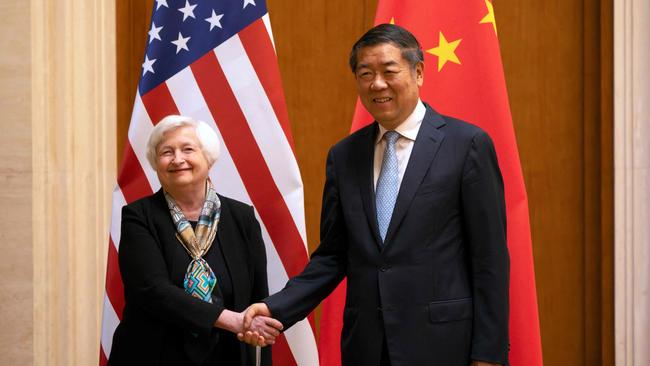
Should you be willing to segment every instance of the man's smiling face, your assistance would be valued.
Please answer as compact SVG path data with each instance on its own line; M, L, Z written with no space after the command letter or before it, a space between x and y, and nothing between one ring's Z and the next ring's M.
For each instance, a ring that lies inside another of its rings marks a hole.
M421 61L413 67L404 58L400 49L391 43L384 43L361 48L358 53L355 74L359 96L363 105L379 124L389 130L393 130L411 114L419 99L419 89L423 82L423 70L424 66Z

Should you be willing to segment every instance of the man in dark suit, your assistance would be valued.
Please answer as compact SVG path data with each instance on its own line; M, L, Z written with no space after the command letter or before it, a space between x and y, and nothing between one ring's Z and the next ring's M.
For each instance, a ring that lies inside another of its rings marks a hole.
M492 141L486 133L476 126L439 114L418 98L424 75L423 55L419 43L411 33L399 26L384 24L369 30L353 47L350 58L361 101L376 121L334 145L328 154L321 220L321 242L303 272L289 281L282 291L249 308L246 321L259 314L271 315L289 327L306 316L347 276L347 293L341 342L343 365L432 365L455 366L508 364L508 309L509 263L506 242L506 220L503 183Z

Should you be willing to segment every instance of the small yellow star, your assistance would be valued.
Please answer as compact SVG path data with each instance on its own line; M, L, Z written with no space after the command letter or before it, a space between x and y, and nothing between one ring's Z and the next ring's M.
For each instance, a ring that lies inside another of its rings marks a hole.
M439 72L448 60L457 64L461 64L461 63L455 53L456 49L462 40L463 39L458 39L454 41L450 42L447 41L442 32L439 32L439 45L436 47L425 51L438 57L438 70Z
M395 18L393 17L391 17L389 24L390 24L394 25L395 23Z
M484 16L484 18L478 23L480 24L484 24L491 23L493 26L496 35L497 33L496 22L492 3L488 0L484 0L488 11L488 14Z

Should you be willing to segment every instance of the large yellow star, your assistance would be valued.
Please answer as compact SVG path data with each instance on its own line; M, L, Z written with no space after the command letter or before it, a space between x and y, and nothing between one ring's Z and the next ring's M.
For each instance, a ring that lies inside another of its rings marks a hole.
M491 23L493 26L496 35L497 33L496 22L492 3L488 0L484 0L488 11L488 14L484 16L484 18L478 23L480 24L484 24Z
M442 32L439 32L439 45L436 47L425 51L438 57L438 70L439 72L448 60L457 64L461 64L461 63L455 53L456 49L462 40L461 38L451 42L448 42Z

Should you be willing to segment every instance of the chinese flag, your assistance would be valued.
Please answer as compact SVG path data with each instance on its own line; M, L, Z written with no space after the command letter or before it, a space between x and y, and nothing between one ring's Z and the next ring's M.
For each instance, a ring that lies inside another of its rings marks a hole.
M420 91L421 99L429 104L440 113L458 118L480 126L491 136L495 144L506 192L508 244L511 261L510 286L510 363L514 366L542 366L542 358L527 199L514 132L501 60L493 4L487 0L379 0L375 24L394 23L411 31L421 43L425 59L424 84ZM323 303L320 339L320 354L321 366L340 365L340 351L339 346L345 290L344 283ZM352 132L370 123L373 119L358 101L352 125Z

